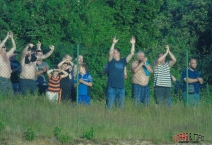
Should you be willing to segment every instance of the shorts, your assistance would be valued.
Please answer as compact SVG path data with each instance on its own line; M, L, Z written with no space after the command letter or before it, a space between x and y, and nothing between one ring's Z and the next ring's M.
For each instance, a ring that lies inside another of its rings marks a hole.
M57 102L55 101L58 101L59 93L58 93L47 91L46 94L46 96L49 100Z

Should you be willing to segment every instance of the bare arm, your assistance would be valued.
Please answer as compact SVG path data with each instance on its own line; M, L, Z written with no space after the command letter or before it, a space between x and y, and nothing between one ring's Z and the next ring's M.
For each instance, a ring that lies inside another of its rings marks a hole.
M60 71L64 74L60 76L62 77L63 78L64 78L68 76L68 73L66 71L62 70Z
M16 50L16 46L15 42L13 38L13 34L14 33L10 32L9 37L11 38L12 44L12 48L7 52L7 56L10 57L12 56L14 51Z
M9 33L11 32L8 32L6 37L5 38L0 44L0 52L2 48L2 46L4 46L6 42L9 37Z
M154 65L156 66L163 61L166 57L168 53L168 50L167 52L163 54L164 55L160 57L155 61Z
M36 71L35 74L37 76L45 72L44 70L39 70L41 71Z
M151 66L149 65L143 64L141 63L136 66L136 64L132 64L132 72L135 73L143 66L145 66L150 73L153 73L153 70Z
M138 70L142 67L143 63L144 62L142 62L138 64L137 64L135 60L132 64L131 68L133 73L137 73L135 72L140 71Z
M35 74L37 76L45 72L47 72L48 68L49 67L43 67L43 69L39 71L36 71Z
M37 46L37 50L41 50L41 43L38 41L37 45L35 46Z
M63 60L58 64L58 68L60 68L61 70L62 64L66 62L66 58L65 60Z
M198 78L194 79L188 78L188 83L200 82L198 83L203 84L203 79L202 78ZM186 82L186 78L184 78L185 83Z
M176 62L176 58L175 57L171 52L169 48L169 52L168 52L172 60L170 61L169 62L169 67L172 67ZM170 47L168 45L165 47Z
M127 74L127 70L125 65L124 70L124 78L127 79L128 78Z
M203 79L201 78L197 78L200 84L203 84Z
M117 40L115 36L113 39L113 42L110 49L109 54L109 59L108 57L109 63L113 58L113 53L115 45L118 41L118 38Z
M49 70L47 72L48 77L51 77L51 73L53 72L53 69Z
M151 66L150 65L146 65L145 63L145 66L150 73L153 73L153 70Z
M33 48L31 47L35 46L31 43L27 45L26 46L22 52L21 59L21 61L24 60L25 57L28 49L29 47Z
M193 83L198 82L198 79L194 79L188 78L188 83ZM186 78L184 78L185 83L186 82Z
M135 48L135 37L132 37L130 41L130 42L132 45L131 49L131 53L128 55L126 59L127 63L130 61L134 54Z
M171 74L172 81L176 82L176 78L172 75Z
M54 50L54 46L52 45L48 47L51 49L49 52L42 56L37 56L37 60L42 60L47 58L52 54Z

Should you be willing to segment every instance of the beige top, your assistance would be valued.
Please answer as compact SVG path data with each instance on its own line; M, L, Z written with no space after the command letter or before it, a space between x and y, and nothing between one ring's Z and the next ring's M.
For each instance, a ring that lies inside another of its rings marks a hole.
M131 68L132 70L133 75L132 76L132 83L141 85L142 86L147 86L149 82L149 76L147 76L142 66L140 67L139 68L137 72L133 72L133 69L137 67L138 65L138 61L134 61L132 64Z
M5 57L4 55L0 53L0 76L6 78L10 79L10 77L12 72L10 64L9 58L5 53Z

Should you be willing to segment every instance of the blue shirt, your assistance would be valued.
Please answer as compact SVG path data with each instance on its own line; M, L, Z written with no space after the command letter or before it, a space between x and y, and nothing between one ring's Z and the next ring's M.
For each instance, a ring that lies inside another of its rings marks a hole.
M78 91L79 95L89 95L89 89L87 85L80 83L79 82ZM84 74L83 76L80 74L78 74L78 78L79 80L82 79L86 82L92 82L92 78L90 74L88 73ZM75 80L75 84L77 82L75 78L74 82Z
M197 70L191 71L193 70L188 69L188 78L194 79L201 78L201 77L198 71ZM183 85L183 92L187 91L186 90L186 81L185 83L184 78L186 78L186 69L184 69L181 76L181 80L184 82ZM193 85L194 87L194 89L196 94L199 94L199 84L200 86L199 82L195 82L193 83L188 83L189 85Z
M109 62L108 63L108 87L118 88L120 89L124 88L124 67L125 67L127 63L126 58L124 58L120 59L119 61L117 61L114 59L113 59Z

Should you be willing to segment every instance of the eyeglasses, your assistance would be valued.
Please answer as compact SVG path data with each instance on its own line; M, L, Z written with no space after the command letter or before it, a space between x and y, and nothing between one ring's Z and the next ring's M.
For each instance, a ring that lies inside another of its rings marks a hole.
M2 48L7 48L4 46L2 46Z

